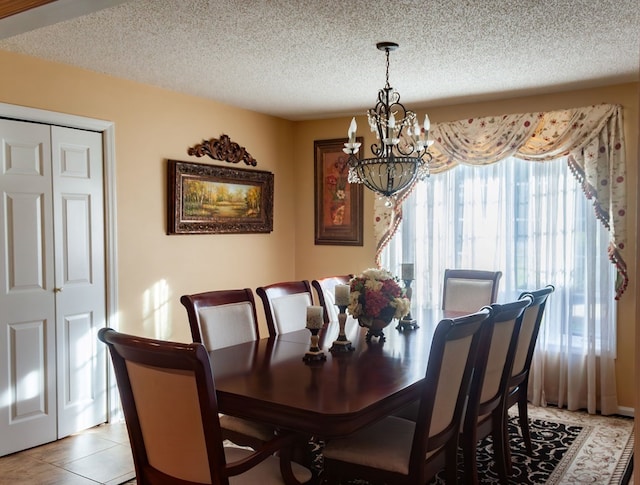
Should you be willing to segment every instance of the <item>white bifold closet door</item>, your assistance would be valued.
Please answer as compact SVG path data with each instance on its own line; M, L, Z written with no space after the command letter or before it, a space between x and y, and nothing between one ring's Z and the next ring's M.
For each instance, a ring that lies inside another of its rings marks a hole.
M106 298L105 293L104 206L102 134L94 132L35 123L0 119L0 456L52 441L107 420L106 350L96 337L98 330L105 325Z

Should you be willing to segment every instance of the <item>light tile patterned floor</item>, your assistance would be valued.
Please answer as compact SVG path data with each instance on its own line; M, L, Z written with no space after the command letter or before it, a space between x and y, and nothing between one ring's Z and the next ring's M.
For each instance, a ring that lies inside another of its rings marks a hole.
M120 484L135 477L134 468L125 423L121 422L107 425L102 425L51 443L0 458L0 485L42 485L46 484L75 485L94 485L98 484L113 485Z

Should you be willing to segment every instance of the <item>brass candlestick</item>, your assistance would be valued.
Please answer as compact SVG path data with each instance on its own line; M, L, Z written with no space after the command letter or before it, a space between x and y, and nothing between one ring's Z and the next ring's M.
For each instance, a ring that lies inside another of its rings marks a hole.
M404 331L408 328L411 329L415 329L420 328L416 320L412 318L410 310L409 313L399 320L396 329ZM404 281L406 289L406 295L407 299L411 302L412 292L411 286L413 279L406 278L402 281Z
M339 327L339 334L337 339L333 343L329 351L332 352L345 352L354 351L355 347L351 344L353 343L347 339L345 331L346 317L347 319L346 311L347 305L337 305L339 309L338 317Z

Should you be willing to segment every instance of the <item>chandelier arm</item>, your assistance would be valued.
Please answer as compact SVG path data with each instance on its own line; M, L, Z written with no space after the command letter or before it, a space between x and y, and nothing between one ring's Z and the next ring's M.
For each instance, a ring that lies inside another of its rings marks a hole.
M418 154L416 149L413 145L409 144L407 144L407 151L403 150L402 146L398 145L396 149L399 154L403 156L408 157L414 154Z

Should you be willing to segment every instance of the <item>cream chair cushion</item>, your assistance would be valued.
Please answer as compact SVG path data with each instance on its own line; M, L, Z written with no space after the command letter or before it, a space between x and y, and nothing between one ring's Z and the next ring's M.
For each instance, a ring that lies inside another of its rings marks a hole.
M335 304L335 297L334 290L323 290L323 295L325 299L326 309L328 316L329 322L338 322L338 310Z
M447 342L444 351L438 384L434 401L429 436L433 436L439 433L452 423L454 417L455 405L457 400L464 374L466 365L466 357L469 353L473 337L469 337L457 340Z
M268 458L257 466L252 468L238 476L233 476L229 478L230 485L283 485L282 475L280 471L280 462L278 457L273 456ZM250 450L232 447L225 447L224 450L227 463L235 462L245 458L251 454ZM311 479L311 471L292 461L292 470L297 480L303 483Z
M225 347L251 341L257 340L258 336L256 332L252 306L249 302L234 303L216 306L203 307L198 310L198 317L201 333L203 343L207 349L214 350Z
M489 280L449 278L447 281L447 285L445 293L444 309L452 311L470 312L475 312L483 307L492 303L491 300L493 285L493 281Z
M512 375L517 375L524 371L527 356L535 328L540 305L526 307L519 335L517 347L513 365Z
M219 417L221 427L225 429L263 441L268 441L274 438L274 428L270 426L253 421L246 420L238 417L228 415L220 414Z
M496 395L500 386L500 382L504 369L509 347L515 324L515 319L502 322L497 322L494 327L486 370L483 383L480 402L484 402Z
M163 370L132 362L126 362L149 463L153 467L171 476L190 481L206 483L210 480L210 475L203 431L195 376L193 372L176 370ZM166 389L170 389L182 397L176 400L167 399ZM165 440L167 435L175 437L175 440ZM181 443L180 447L173 446L177 440Z
M409 474L409 462L415 426L414 422L394 416L390 416L343 439L335 439L328 442L323 451L323 457L404 474Z
M269 301L272 308L275 326L278 334L299 330L305 328L306 324L306 310L308 306L312 305L310 294L306 293L297 293L274 298Z

